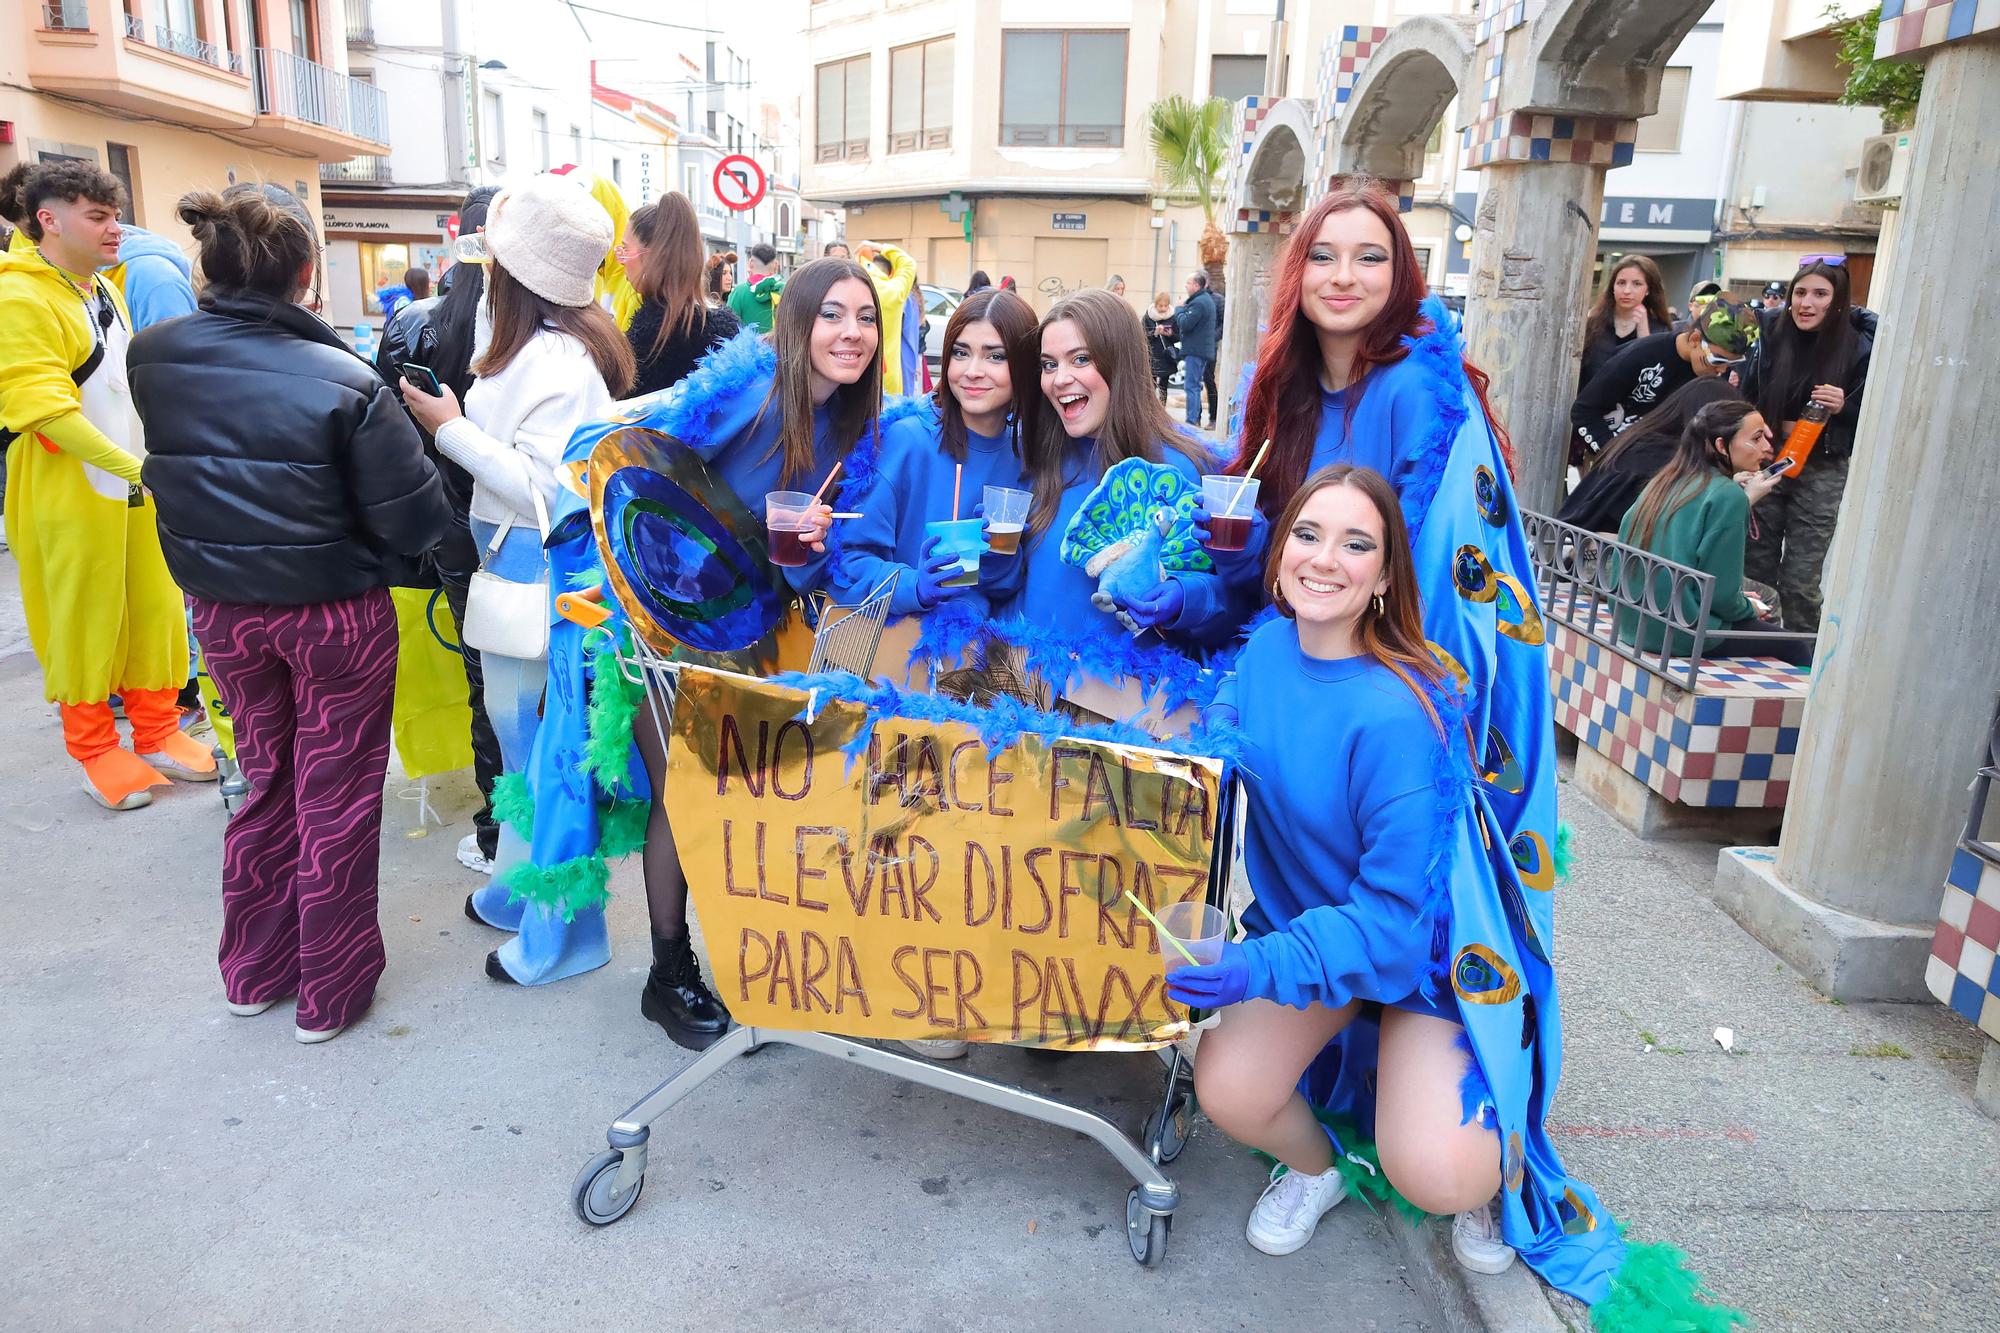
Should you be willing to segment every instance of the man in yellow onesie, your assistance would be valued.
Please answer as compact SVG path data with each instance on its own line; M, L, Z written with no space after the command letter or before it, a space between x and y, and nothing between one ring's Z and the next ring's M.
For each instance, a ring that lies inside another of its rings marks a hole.
M880 344L883 367L883 391L888 396L922 392L920 364L916 374L917 383L906 383L902 330L906 304L917 284L918 271L913 259L898 247L865 242L854 252L876 291L880 308Z
M125 379L130 322L122 297L96 271L118 261L122 186L90 162L65 161L12 171L0 187L0 212L19 220L19 229L0 261L0 430L8 431L5 533L19 566L29 638L44 672L45 696L60 705L66 748L84 766L84 792L110 810L131 810L151 803L150 788L175 780L213 781L218 771L207 749L180 732L176 693L189 674L184 602L162 559L153 504L139 486L144 440ZM137 752L122 749L109 697L121 695Z

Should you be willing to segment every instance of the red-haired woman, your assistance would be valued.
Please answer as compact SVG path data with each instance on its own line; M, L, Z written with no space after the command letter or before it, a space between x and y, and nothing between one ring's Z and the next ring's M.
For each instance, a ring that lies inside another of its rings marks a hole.
M1251 550L1223 565L1241 610L1273 596L1262 556L1275 535L1263 519L1284 513L1306 476L1334 463L1368 467L1388 478L1405 519L1426 644L1453 680L1473 774L1469 826L1479 834L1450 870L1449 907L1433 927L1488 1094L1464 1107L1500 1133L1503 1186L1493 1203L1463 1212L1458 1229L1460 1255L1491 1262L1501 1235L1557 1286L1596 1300L1617 1260L1617 1240L1592 1229L1588 1189L1566 1177L1540 1126L1540 1111L1559 1073L1560 1036L1549 957L1556 822L1551 700L1541 618L1530 590L1533 570L1509 478L1506 437L1485 403L1485 376L1465 362L1454 321L1439 301L1425 301L1425 281L1393 200L1371 181L1340 180L1300 221L1278 271L1233 470L1242 472L1263 440L1270 439ZM1336 1107L1371 1054L1355 1023L1342 1033L1339 1083L1316 1087L1322 1105Z

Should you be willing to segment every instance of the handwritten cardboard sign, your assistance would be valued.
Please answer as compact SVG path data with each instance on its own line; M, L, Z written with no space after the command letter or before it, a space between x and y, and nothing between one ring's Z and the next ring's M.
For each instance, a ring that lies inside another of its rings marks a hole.
M823 700L811 726L802 719L803 693L752 678L691 667L681 673L665 795L721 997L744 1024L876 1038L963 1038L1073 1049L1132 1049L1159 1045L1185 1033L1187 1011L1165 999L1160 941L1124 895L1128 889L1152 908L1206 896L1217 826L1220 762L1086 741L1027 736L991 754L968 725L880 718L860 742L868 717L859 705Z

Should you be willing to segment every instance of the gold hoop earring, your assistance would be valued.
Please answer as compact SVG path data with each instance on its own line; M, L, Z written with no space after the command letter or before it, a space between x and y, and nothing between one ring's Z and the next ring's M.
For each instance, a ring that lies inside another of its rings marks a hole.
M1274 580L1271 586L1272 605L1281 609L1286 606L1278 581Z
M1384 612L1384 601L1382 595L1378 593L1373 597L1373 611L1376 617L1381 617Z

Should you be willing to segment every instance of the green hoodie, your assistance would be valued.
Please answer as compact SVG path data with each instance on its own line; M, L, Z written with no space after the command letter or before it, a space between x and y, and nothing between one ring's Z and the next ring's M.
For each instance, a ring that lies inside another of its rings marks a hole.
M754 284L744 283L733 288L728 299L728 306L744 325L754 327L762 334L770 334L774 321L774 307L784 284L780 276L772 273Z

